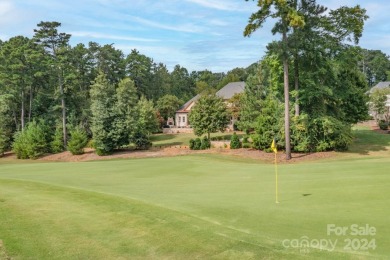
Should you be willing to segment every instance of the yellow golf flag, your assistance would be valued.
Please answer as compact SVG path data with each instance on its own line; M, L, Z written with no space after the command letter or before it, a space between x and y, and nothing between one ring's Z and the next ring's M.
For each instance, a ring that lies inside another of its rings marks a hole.
M273 139L271 146L272 151L275 153L277 153L277 147L275 143L275 139Z

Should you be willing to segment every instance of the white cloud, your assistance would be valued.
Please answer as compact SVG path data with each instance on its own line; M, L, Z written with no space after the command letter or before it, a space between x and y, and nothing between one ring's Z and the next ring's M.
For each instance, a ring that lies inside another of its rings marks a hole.
M0 25L5 26L10 26L10 24L17 21L17 17L15 17L16 8L15 8L14 4L10 1L0 1Z
M217 19L213 19L208 22L208 23L212 25L219 26L228 26L229 24L228 22L221 20Z
M80 37L92 38L103 39L107 39L120 40L129 41L148 42L157 42L161 40L155 39L144 38L134 37L122 36L106 34L93 32L75 31L69 33L73 36Z
M169 25L138 17L133 17L133 20L144 25L145 25L156 28L173 31L183 32L194 33L198 33L203 31L203 28L194 24L185 24L179 25L181 24L175 25Z
M0 16L2 17L10 13L13 8L13 3L12 5L11 1L3 1L1 2L0 3Z
M208 8L220 10L225 11L242 11L247 10L249 9L245 7L245 2L243 3L238 4L237 2L233 2L225 0L185 0L185 1L199 5Z
M230 5L221 3L216 1L202 0L185 0L188 2L194 3L200 5L204 7L221 10L230 11L234 10L234 8Z
M280 39L280 35L272 36L271 29L275 22L271 19L266 22L262 28L258 30L249 38L244 38L242 34L250 14L258 9L256 5L257 1L231 0L162 0L158 1L148 0L72 0L65 1L56 0L0 0L0 22L1 30L0 38L4 40L17 35L32 36L33 30L39 21L50 21L54 20L62 23L61 31L68 32L74 36L72 43L87 42L94 40L100 44L113 43L115 47L127 53L135 48L157 62L162 62L172 69L177 63L189 70L202 70L207 68L213 71L227 71L238 66L244 67L261 58L264 54L265 46L274 39ZM363 36L360 42L362 47L370 49L380 49L390 55L388 16L390 9L387 0L318 0L317 3L334 9L343 5L352 6L358 4L367 9L367 13L370 17L366 24Z

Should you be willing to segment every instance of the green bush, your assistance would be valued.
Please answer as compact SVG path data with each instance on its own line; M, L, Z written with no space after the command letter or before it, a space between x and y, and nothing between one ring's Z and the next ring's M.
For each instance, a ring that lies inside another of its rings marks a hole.
M313 150L312 145L310 141L309 128L309 118L307 114L301 114L298 116L294 116L291 121L290 123L291 129L291 146L293 151L298 152L308 152L312 150Z
M57 126L53 138L53 139L50 144L51 152L55 153L59 153L64 151L63 133L63 129L62 126Z
M27 144L27 134L24 132L18 131L20 132L16 132L14 136L14 141L12 145L12 149L18 159L28 159L29 157L26 149L25 148Z
M351 128L349 125L342 122L333 117L325 116L314 119L311 123L309 128L309 132L312 144L314 145L317 152L333 150L339 151L343 151L348 149L348 145L352 142L352 137Z
M195 140L194 139L190 139L189 142L189 146L190 150L194 150L195 142Z
M113 153L113 148L110 146L109 146L100 140L94 140L95 151L97 155L102 156L109 155Z
M251 138L253 142L253 147L255 148L269 152L273 151L270 148L273 139L278 140L284 140L284 112L283 104L270 96L262 102L261 112L257 118L255 125L254 123L255 130L255 134L252 135ZM278 147L284 148L284 143L278 141Z
M235 132L234 132L232 136L231 135L230 145L230 149L237 149L241 148L241 144L239 138Z
M205 136L204 137L201 141L201 146L200 148L201 150L210 149L211 145L211 143L209 139Z
M14 123L12 113L13 115L13 110L14 96L11 94L6 94L2 93L0 96L0 156L1 156L7 151L9 151L12 145L12 139L14 132Z
M149 139L149 137L145 134L141 132L138 132L133 136L132 141L135 145L137 150L146 150L150 148L152 144Z
M388 122L384 120L380 120L378 123L380 129L383 130L387 130L389 125L389 124Z
M18 159L26 159L30 158L32 159L36 159L47 152L48 152L48 137L47 128L43 122L39 122L33 121L32 123L28 124L24 131L16 133L14 138L13 149Z
M10 138L6 135L1 132L0 131L0 156L1 156L8 150L10 141ZM0 130L1 131L1 128Z
M86 146L88 142L88 138L86 132L78 127L70 132L70 139L68 143L68 150L74 155L79 155L84 153L84 149Z
M248 142L246 143L242 143L242 148L252 148L252 144Z
M90 139L87 144L86 147L89 148L93 148L94 150L95 146L94 141L93 139Z
M196 138L194 141L194 145L193 150L200 150L201 148L201 139L200 138Z

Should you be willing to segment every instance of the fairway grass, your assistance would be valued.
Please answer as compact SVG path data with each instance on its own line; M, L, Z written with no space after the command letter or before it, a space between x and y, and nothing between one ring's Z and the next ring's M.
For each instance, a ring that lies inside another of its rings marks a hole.
M0 238L8 255L16 259L192 259L384 259L390 255L390 229L388 224L390 197L388 190L390 181L388 156L376 157L347 157L329 162L321 161L313 163L285 164L279 166L279 204L275 204L275 178L273 165L259 163L252 160L235 160L219 155L192 155L176 157L103 161L76 163L46 163L0 164ZM339 227L363 226L368 225L375 228L375 234L358 236L348 233L344 235L327 234L327 224ZM347 240L375 239L376 248L347 250ZM315 241L325 240L338 241L333 251L316 249ZM310 247L291 247L293 241L306 239L312 242Z

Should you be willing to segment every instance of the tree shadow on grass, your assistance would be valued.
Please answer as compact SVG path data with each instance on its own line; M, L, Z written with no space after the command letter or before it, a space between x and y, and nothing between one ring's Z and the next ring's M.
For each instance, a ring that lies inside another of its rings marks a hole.
M170 140L175 138L175 135L173 134L157 134L159 135L154 135L150 138L152 142L157 142Z
M350 153L354 153L363 155L367 155L371 152L375 152L388 151L390 147L390 134L383 133L379 133L375 131L366 129L363 130L359 129L353 131L354 137L353 143L350 146L348 152Z
M293 153L292 156L292 158L296 159L301 158L303 158L308 156L312 153Z
M178 140L176 135L172 134L162 134L160 135L153 135L150 140L151 140L152 144L152 148L162 148L180 146L185 146L185 143L184 145L183 141Z
M158 144L154 144L153 143L152 148L159 148L164 149L162 148L177 147L182 147L187 146L181 142L166 142L168 143Z

